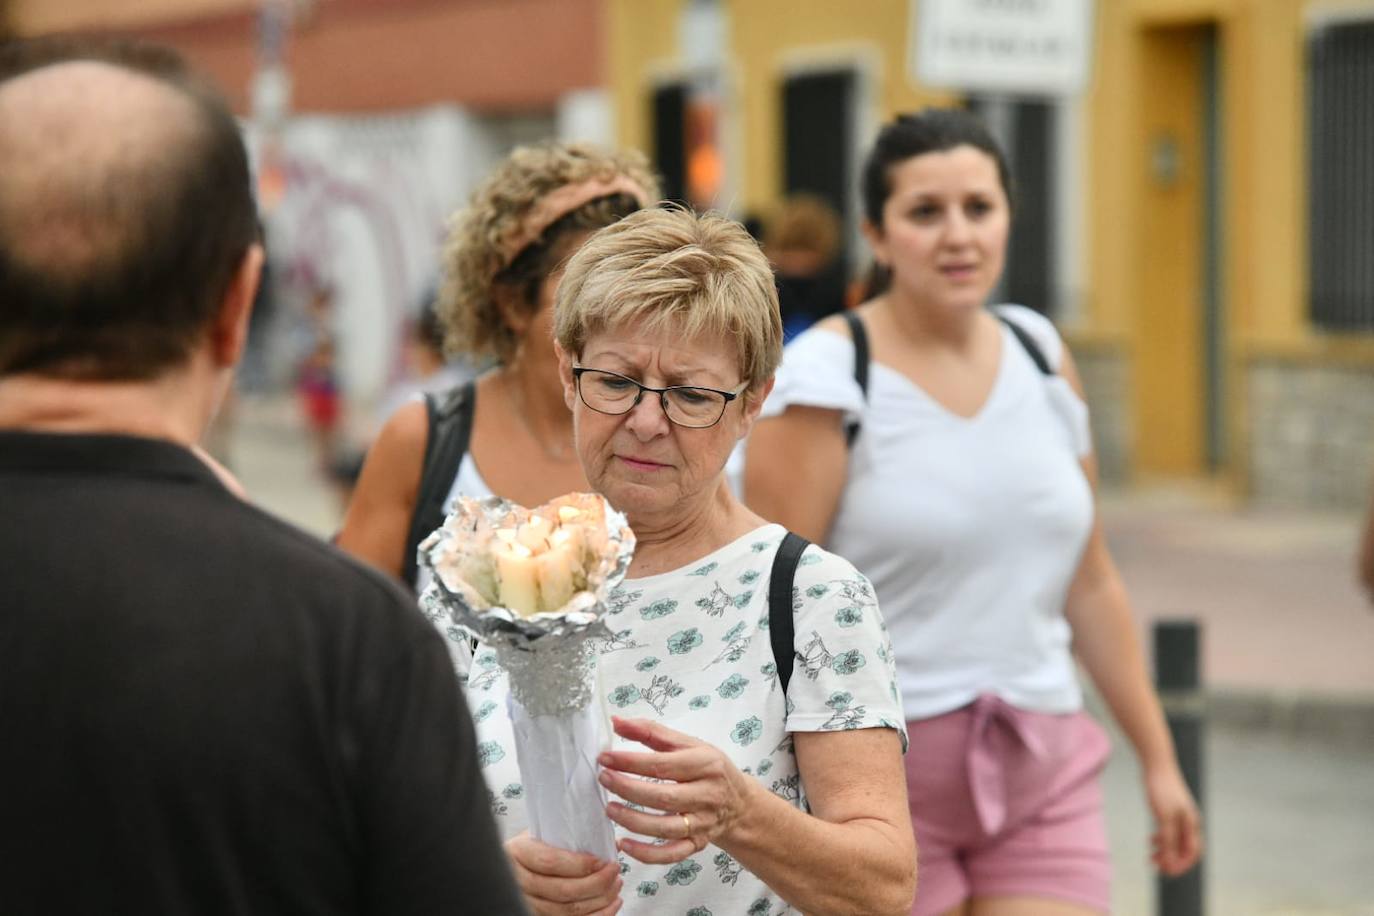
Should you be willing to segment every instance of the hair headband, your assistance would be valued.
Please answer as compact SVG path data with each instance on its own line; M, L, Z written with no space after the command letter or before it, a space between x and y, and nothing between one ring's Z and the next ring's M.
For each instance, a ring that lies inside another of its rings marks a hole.
M618 174L610 178L593 178L561 186L539 199L529 212L515 233L508 237L502 245L502 269L510 265L519 253L541 236L544 231L557 220L593 200L619 193L624 193L636 199L641 206L647 205L648 195L644 188L628 176Z

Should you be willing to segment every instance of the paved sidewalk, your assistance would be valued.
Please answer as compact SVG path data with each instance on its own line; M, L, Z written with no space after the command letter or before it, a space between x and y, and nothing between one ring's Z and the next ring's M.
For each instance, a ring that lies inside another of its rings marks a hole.
M1212 717L1230 723L1247 723L1281 729L1287 733L1374 743L1374 608L1356 583L1354 569L1360 521L1359 516L1256 509L1233 510L1184 489L1112 495L1103 500L1103 525L1139 617L1148 650L1152 620L1192 617L1202 626L1202 675Z
M1374 700L1374 608L1356 584L1354 571L1360 518L1353 514L1339 515L1270 510L1232 511L1176 491L1169 493L1114 495L1104 499L1103 518L1109 541L1138 611L1148 619L1194 617L1204 626L1204 670L1207 683L1231 689L1315 693L1335 698Z
M1374 610L1354 581L1354 561L1360 522L1358 516L1231 508L1188 488L1108 495L1101 506L1104 527L1148 640L1152 620L1196 618L1203 631L1203 679L1209 693L1209 731L1204 747L1204 801L1208 854L1204 867L1208 916L1374 916ZM1129 745L1114 731L1115 752L1104 779L1116 879L1113 912L1121 916L1154 916L1154 878L1147 866L1149 819Z
M1331 743L1295 737L1282 731L1214 725L1204 744L1204 881L1207 916L1374 916L1374 740L1362 746L1346 742ZM1120 735L1113 732L1114 750L1103 780L1114 871L1113 916L1155 916L1155 879L1147 862L1150 823L1134 759Z
M298 406L292 397L264 398L239 396L226 417L228 448L220 457L242 481L252 500L265 509L322 538L330 537L341 521L343 509L342 501L329 488L315 466L313 454Z

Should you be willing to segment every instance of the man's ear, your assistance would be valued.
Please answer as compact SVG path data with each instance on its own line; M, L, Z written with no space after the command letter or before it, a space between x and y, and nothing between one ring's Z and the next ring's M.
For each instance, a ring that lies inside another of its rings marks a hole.
M572 356L565 351L560 343L554 340L554 348L558 359L560 379L563 386L565 403L570 411L574 410L577 401L576 382L572 371L574 362Z
M211 328L211 354L217 368L231 368L237 364L246 345L250 317L260 281L265 255L261 245L253 244L247 250L234 272L222 298L219 309Z

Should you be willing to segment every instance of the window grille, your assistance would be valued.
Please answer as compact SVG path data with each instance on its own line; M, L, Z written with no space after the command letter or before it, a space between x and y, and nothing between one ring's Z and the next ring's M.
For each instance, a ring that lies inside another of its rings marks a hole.
M1058 140L1059 107L1051 103L1026 99L974 98L969 101L969 109L986 123L1007 155L1012 181L1013 220L1003 277L992 299L1021 304L1055 318L1062 297L1057 261L1060 230L1057 202L1061 155Z
M1308 128L1310 316L1315 327L1333 331L1374 331L1374 20L1332 22L1313 29L1308 39Z

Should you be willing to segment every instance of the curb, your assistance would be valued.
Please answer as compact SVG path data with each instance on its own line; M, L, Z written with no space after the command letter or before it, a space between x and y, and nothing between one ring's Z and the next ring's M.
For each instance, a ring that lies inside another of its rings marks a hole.
M1204 729L1263 732L1293 741L1311 741L1321 744L1374 749L1374 695L1336 696L1304 691L1282 692L1238 688L1214 687L1195 694L1179 694L1172 698L1160 696L1168 711L1171 698L1178 708L1201 716ZM1103 700L1084 678L1084 708L1109 730L1120 732Z
M1205 713L1209 724L1235 728L1260 730L1282 733L1293 739L1310 739L1374 747L1374 696L1360 697L1331 696L1304 692L1282 693L1224 688L1214 688L1205 692Z

